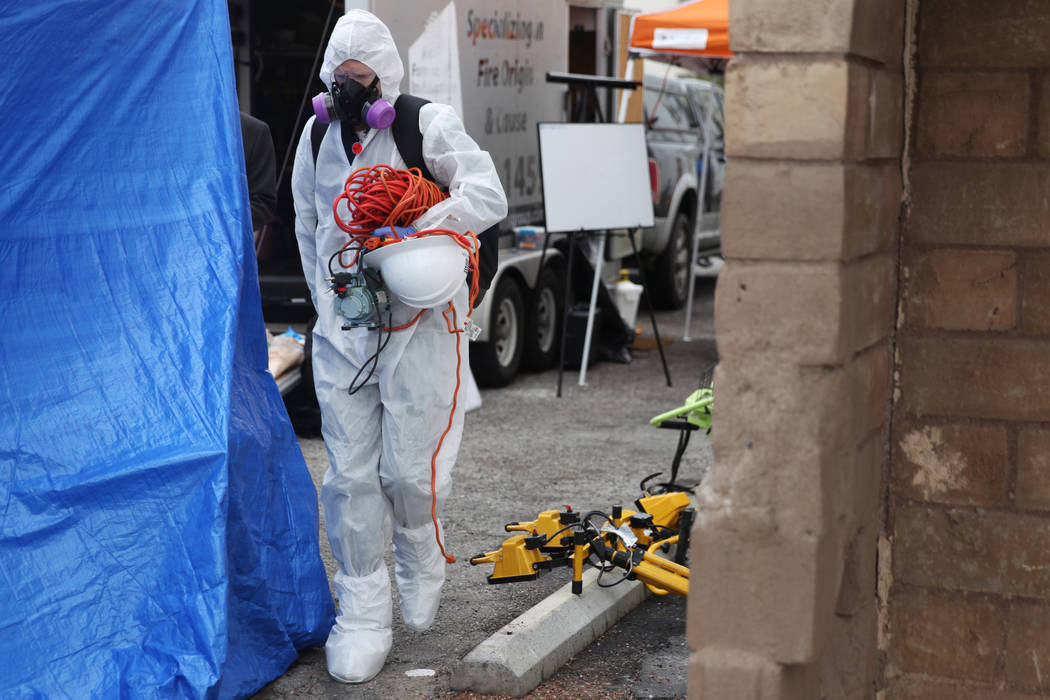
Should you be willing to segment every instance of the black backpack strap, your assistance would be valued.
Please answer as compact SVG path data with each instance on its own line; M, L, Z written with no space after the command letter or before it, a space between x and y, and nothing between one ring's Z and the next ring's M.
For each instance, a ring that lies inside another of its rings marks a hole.
M312 125L311 132L311 140L314 163L316 168L316 162L322 141L329 125L321 122L319 120L315 119Z
M424 178L432 182L436 182L426 165L422 151L422 142L423 138L419 128L419 112L423 105L428 104L429 100L406 94L400 94L395 103L395 119L391 128L395 143L408 168L419 168Z
M311 142L315 167L321 144L330 124L323 123L315 119L311 128ZM353 152L353 145L359 141L357 133L350 127L341 129L341 133L344 150L350 163L353 163L355 156Z

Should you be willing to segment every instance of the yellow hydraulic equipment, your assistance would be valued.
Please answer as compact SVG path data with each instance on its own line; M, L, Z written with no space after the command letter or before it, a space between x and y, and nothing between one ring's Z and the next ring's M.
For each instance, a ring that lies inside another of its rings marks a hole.
M695 513L685 492L670 492L655 495L645 494L636 501L637 511L614 506L610 515L594 510L581 515L567 506L562 510L542 511L535 520L506 524L505 531L520 533L506 539L500 549L473 557L470 561L472 565L494 563L494 570L487 580L492 584L532 580L544 571L561 566L572 567L573 593L581 594L584 565L589 560L599 568L598 586L610 586L627 579L641 579L652 593L659 595L670 593L685 597L688 593L688 569L685 565L689 534ZM602 584L601 577L615 569L626 571L621 578L609 584ZM674 561L659 555L657 551L667 551L676 544Z
M527 547L525 541L527 535L516 535L505 540L500 549L471 559L471 564L494 563L493 574L488 577L489 583L499 583L512 582L536 579L539 575L535 568L536 564L544 560L544 556L537 549Z

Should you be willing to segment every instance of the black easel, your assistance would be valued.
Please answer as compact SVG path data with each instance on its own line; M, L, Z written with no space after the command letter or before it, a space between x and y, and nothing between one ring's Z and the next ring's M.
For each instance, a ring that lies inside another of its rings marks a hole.
M581 122L587 103L594 104L597 122L604 122L597 93L597 87L633 90L641 86L641 82L607 77L565 73L547 72L546 82L563 83L582 88L585 96L579 103L573 121ZM567 232L569 251L566 271L563 307L563 322L558 372L557 397L561 398L565 358L569 313L569 301L576 244L575 236L586 231ZM644 270L644 265L639 264L640 277L656 341L668 387L672 385L668 367L658 329ZM588 324L581 364L581 379L585 373L596 300L592 291L588 319ZM604 248L603 237L598 260L594 270L595 284L600 284L600 270ZM634 235L638 228L627 232L635 258L640 261ZM542 272L550 235L545 236L539 268ZM599 235L618 235L605 232Z
M568 302L571 285L576 233L587 233L585 232L571 232L567 234L569 239L569 257L566 273L562 336L559 360L559 367L557 397L561 396L564 370L568 323ZM659 333L656 319L643 266L639 265L639 272L648 311L666 380L668 386L672 386L669 370ZM581 371L585 374L588 358L587 350L589 343L586 338L581 359ZM631 244L633 254L638 258L638 252L634 237L634 233L639 229L633 229L626 234ZM589 304L589 317L593 317L596 300L592 295ZM594 271L594 276L600 276L600 264ZM588 333L593 333L593 328L589 322L588 327Z

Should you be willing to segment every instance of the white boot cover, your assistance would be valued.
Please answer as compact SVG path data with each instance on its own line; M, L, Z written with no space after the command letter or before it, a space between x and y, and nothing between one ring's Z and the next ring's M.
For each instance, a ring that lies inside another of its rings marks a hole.
M417 631L424 631L432 625L439 607L441 592L445 577L445 560L436 541L434 524L429 524L419 528L405 529L395 525L393 535L395 562L395 576L398 588L402 617L406 625Z
M339 614L328 638L325 648L328 673L337 680L346 683L362 683L375 677L382 668L392 645L392 616L390 580L387 568L383 567L364 577L354 578L340 572L335 575L334 586L339 602Z

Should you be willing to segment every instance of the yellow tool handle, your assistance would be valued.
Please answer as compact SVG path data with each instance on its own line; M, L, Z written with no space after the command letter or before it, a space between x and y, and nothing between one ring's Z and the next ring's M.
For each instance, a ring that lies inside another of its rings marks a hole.
M643 560L665 569L678 576L688 579L689 572L687 568L680 565L655 554L654 550L664 545L668 545L677 543L679 539L678 534L670 538L656 542L650 545L643 555ZM654 595L665 595L671 592L671 591L657 587L646 582L647 589Z
M666 544L672 544L678 541L678 536L676 535L672 537L664 540L654 542L650 544L646 551L647 553L651 553L656 549ZM651 594L660 596L669 594L670 591L660 588L646 582L645 586Z
M582 531L575 531L573 534L573 543L574 545L572 559L573 568L572 593L578 595L582 593L582 583L583 565L590 553L590 549L586 533Z
M682 597L688 597L688 579L678 574L644 560L634 565L632 570L635 576L648 585L652 585Z
M498 550L484 554L480 554L470 559L470 565L478 565L486 563L494 563L499 561L502 550Z
M643 559L648 562L666 569L670 572L689 579L689 568L660 556L654 553L655 549L666 544L674 544L678 542L680 536L676 535L673 537L653 543L643 555Z

